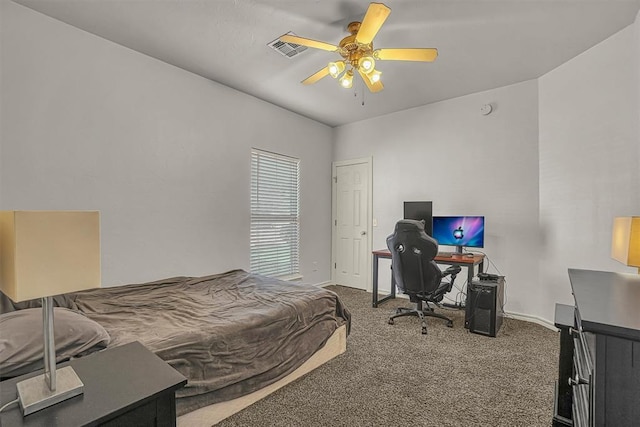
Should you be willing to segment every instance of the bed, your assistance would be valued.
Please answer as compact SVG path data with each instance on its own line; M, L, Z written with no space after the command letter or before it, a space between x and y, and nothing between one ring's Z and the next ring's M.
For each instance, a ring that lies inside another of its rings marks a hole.
M202 277L178 277L148 283L96 289L56 297L56 306L82 315L103 327L110 338L107 348L121 345L133 341L139 341L188 378L188 384L176 393L178 423L182 426L198 425L205 420L210 425L235 412L344 351L350 324L350 314L334 292L318 287L283 281L238 270Z

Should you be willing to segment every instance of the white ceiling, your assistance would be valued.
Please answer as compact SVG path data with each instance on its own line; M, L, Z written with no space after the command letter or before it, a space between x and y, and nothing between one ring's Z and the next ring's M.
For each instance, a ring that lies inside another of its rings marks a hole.
M352 90L344 90L330 76L311 86L302 86L300 81L324 67L331 60L340 59L338 54L311 48L289 60L266 45L289 30L300 36L336 44L347 35L346 24L361 20L370 2L365 0L13 0L35 10L112 41L331 126L336 126L467 94L482 91L539 77L625 27L633 23L640 6L639 0L383 0L393 11L374 40L375 47L437 47L440 55L434 63L386 61L378 63L385 89L377 94L369 94L358 79Z

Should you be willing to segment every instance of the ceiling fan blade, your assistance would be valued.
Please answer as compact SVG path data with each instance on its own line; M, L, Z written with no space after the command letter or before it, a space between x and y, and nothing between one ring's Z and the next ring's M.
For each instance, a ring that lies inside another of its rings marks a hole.
M381 3L371 3L363 19L355 39L357 42L363 44L367 44L371 43L377 33L391 12L391 9Z
M320 49L333 52L339 48L337 46L327 43L306 38L286 34L279 37L282 42L296 44L313 48Z
M393 60L414 61L431 62L435 60L438 54L437 48L392 48L390 49L379 49L374 52L374 58L382 60Z
M375 93L380 91L384 89L384 87L380 79L378 81L374 83L370 81L369 77L364 73L362 71L358 70L359 73L362 79L370 91L370 92Z
M306 79L301 82L303 84L308 85L316 83L318 81L329 74L329 72L328 67L325 67L320 70Z

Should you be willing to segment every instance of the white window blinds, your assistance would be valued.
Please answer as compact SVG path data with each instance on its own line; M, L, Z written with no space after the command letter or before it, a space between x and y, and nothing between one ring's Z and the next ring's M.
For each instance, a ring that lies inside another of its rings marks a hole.
M251 159L251 220L250 243L250 267L252 272L270 276L290 276L299 274L299 160L294 158L258 150L252 148Z

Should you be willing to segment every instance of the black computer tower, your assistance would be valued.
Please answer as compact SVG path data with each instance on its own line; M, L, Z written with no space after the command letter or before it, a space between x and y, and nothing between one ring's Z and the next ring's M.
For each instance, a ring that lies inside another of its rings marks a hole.
M469 331L475 333L495 337L500 329L504 315L503 309L504 299L504 276L498 276L498 278L493 280L483 280L476 282L472 282L469 286L466 303L465 322L465 327L468 327Z

